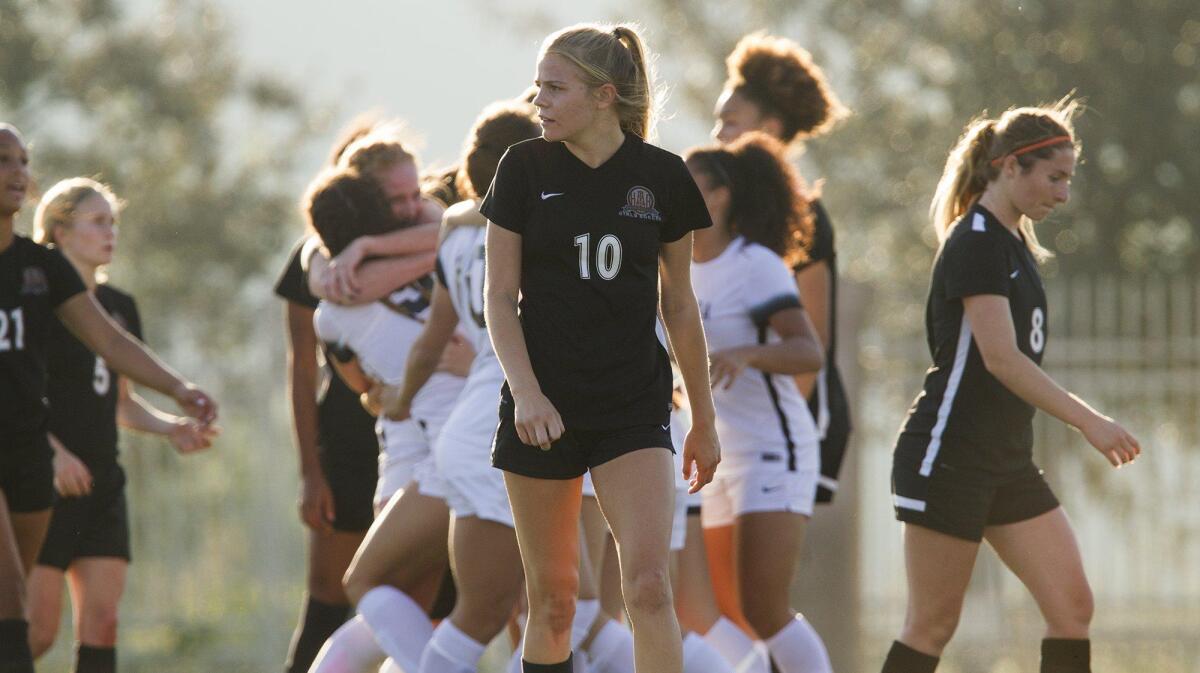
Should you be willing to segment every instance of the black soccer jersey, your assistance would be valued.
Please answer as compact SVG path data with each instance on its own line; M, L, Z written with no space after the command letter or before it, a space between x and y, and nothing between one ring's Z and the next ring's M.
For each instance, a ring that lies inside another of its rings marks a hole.
M117 431L116 412L118 396L118 373L110 368L103 358L90 351L59 322L53 321L47 345L48 373L47 396L50 407L48 430L60 440L67 449L74 453L94 472L115 462L117 455ZM97 285L94 297L112 319L137 338L142 339L140 319L133 297L107 285Z
M479 210L493 223L522 235L521 301L518 310L533 369L542 390L558 410L568 428L597 429L668 423L671 375L667 354L654 333L658 298L658 259L662 243L677 240L693 229L712 226L704 201L681 158L627 133L624 143L603 165L593 169L574 156L563 143L538 138L512 145L501 160L493 183ZM512 399L506 385L502 394Z
M827 212L819 199L811 203L814 220L813 236L807 247L808 258L793 269L798 272L816 263L825 262L829 268L828 317L828 341L825 352L825 365L819 374L807 401L821 440L821 475L819 479L817 502L831 502L838 487L838 480L851 428L849 403L836 361L837 350L838 280L834 229Z
M318 392L318 422L319 442L323 448L367 457L378 454L378 444L374 432L374 419L362 407L358 395L351 390L333 370L328 357L324 357L322 383ZM306 237L297 242L286 266L275 287L276 296L315 310L320 302L308 289L307 275L302 265L302 250L308 239Z
M1015 470L1031 461L1033 407L1018 397L986 370L963 309L963 297L988 294L1008 297L1019 350L1040 366L1048 333L1046 298L1036 262L1023 240L1015 236L983 207L975 204L955 226L935 260L926 314L927 341L935 364L927 371L923 390L911 408L903 433L909 441L917 437L925 447L922 455L905 457L909 460L921 460L917 471L927 477L937 464L974 467L999 472Z
M53 311L67 300L86 290L82 279L60 252L41 246L22 236L14 235L12 244L0 254L0 453L16 448L16 443L44 430L47 412L46 393L46 369L48 336L52 326L58 323Z

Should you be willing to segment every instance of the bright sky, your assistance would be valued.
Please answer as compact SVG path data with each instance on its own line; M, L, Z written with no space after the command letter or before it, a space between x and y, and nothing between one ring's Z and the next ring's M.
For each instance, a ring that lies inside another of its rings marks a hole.
M478 112L491 101L516 95L532 82L537 50L546 32L575 22L629 18L620 10L629 0L576 0L570 3L529 0L505 0L504 4L474 0L413 1L409 0L218 0L232 23L237 45L249 69L277 74L304 91L313 104L335 108L335 123L329 136L358 113L373 108L404 118L426 140L421 152L426 164L446 164L457 158L465 134ZM677 119L661 128L660 143L676 151L705 140L706 126ZM160 0L125 0L139 13L162 6ZM322 160L326 143L315 143L313 162Z

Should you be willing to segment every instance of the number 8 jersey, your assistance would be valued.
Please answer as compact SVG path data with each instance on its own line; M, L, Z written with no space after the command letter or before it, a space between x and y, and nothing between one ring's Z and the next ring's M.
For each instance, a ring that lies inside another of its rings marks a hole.
M1008 389L986 369L973 336L972 326L964 313L963 298L976 295L999 295L1008 298L1018 349L1040 366L1045 348L1048 328L1046 298L1036 263L1024 240L1014 235L987 210L976 203L954 226L935 260L926 313L927 342L935 363L927 372L923 389L911 408L898 445L897 460L911 461L921 475L928 476L937 463L1005 473L1030 463L1032 450L1032 420L1035 409Z
M494 181L479 210L494 224L521 235L521 270L519 315L532 367L543 393L555 405L568 429L611 429L669 422L671 372L667 355L655 333L658 299L658 267L661 244L678 240L692 230L712 225L702 197L681 158L628 133L621 147L601 165L593 169L573 155L564 143L537 138L512 145L500 161ZM512 402L507 386L502 391L506 402Z

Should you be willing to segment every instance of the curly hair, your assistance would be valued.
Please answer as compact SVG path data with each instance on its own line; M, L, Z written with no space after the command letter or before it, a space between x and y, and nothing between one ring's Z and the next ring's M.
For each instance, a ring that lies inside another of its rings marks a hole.
M726 60L727 74L725 89L742 95L758 106L763 114L779 119L782 125L782 140L786 143L823 134L848 114L809 53L791 40L771 36L762 31L743 36Z
M791 164L784 159L785 147L780 141L762 132L750 132L728 145L713 145L689 150L684 157L690 170L703 174L716 185L728 187L731 193L729 223L732 232L772 250L791 266L807 260L807 246L812 236L814 219L811 208L811 200L804 182Z

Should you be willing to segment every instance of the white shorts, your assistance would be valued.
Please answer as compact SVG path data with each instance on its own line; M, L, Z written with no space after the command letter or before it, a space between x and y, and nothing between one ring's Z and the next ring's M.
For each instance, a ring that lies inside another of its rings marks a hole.
M713 481L702 489L703 496L701 514L702 527L708 528L733 525L738 516L755 512L790 512L811 516L814 506L819 469L813 468L789 472L782 463L764 463L758 466L723 473L719 467Z
M513 518L501 470L492 467L490 459L491 448L498 423L498 403L503 377L502 372L498 378L488 377L468 381L435 443L434 454L436 469L446 501L456 517L477 517L513 527Z
M431 448L445 420L443 416L435 419L419 419L413 416L403 421L394 421L384 418L377 421L376 430L380 442L379 475L374 501L377 508L382 507L395 493L400 492L415 481L423 485L420 492L435 497L442 497L436 474Z

